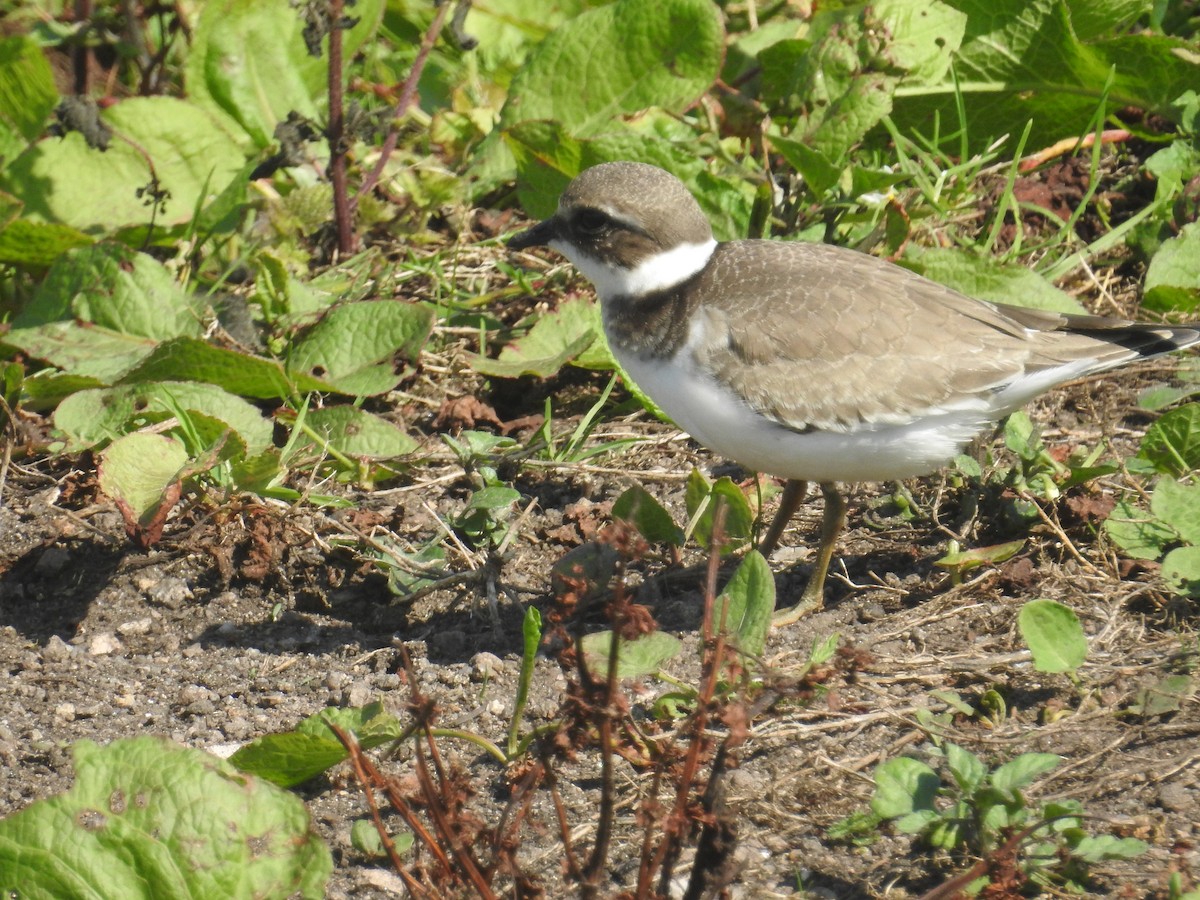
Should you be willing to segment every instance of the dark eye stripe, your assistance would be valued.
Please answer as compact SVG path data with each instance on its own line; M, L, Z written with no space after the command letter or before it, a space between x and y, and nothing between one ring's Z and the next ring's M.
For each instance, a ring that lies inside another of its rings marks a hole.
M586 234L597 234L613 224L612 220L604 213L595 209L583 209L578 212L574 218L574 225L582 232Z

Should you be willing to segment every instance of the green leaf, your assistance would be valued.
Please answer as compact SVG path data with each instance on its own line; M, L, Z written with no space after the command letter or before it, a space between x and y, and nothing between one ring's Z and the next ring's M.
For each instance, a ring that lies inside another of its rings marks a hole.
M614 121L653 106L679 112L691 105L711 86L720 71L724 36L719 10L708 0L663 0L649 5L641 0L620 0L612 4L585 12L557 28L537 48L513 80L501 117L500 128L505 131L521 121L557 120L573 135L586 136L612 130Z
M46 119L57 104L58 98L53 71L37 42L30 37L13 35L0 40L0 121L28 141L33 141L42 135ZM10 160L21 147L1 147L0 155Z
M621 641L617 653L617 677L621 679L642 677L658 671L664 662L676 656L683 645L676 637L657 630L632 641ZM594 678L603 679L607 677L611 644L613 637L612 631L601 631L584 636L580 643L589 670Z
M1156 486L1151 497L1151 510L1163 523L1173 529L1181 540L1189 544L1200 547L1200 484L1183 484L1169 477L1163 477Z
M1162 556L1167 546L1177 540L1176 533L1151 513L1127 500L1120 500L1104 523L1104 531L1128 557L1136 559L1157 559Z
M142 900L164 897L322 897L332 866L331 855L313 828L302 800L268 783L243 775L226 762L197 750L180 747L158 737L114 741L105 748L84 740L73 747L77 781L67 793L38 802L0 822L0 893L7 897Z
M1200 304L1200 223L1192 222L1182 228L1179 234L1164 242L1151 260L1146 272L1144 288L1144 304L1147 308L1164 312L1193 313Z
M870 803L872 811L883 818L895 818L915 812L935 812L934 801L941 784L938 774L927 765L911 758L899 757L880 764L876 769L874 778L876 787Z
M413 438L394 424L362 409L348 406L333 406L307 411L304 424L314 432L323 436L327 445L337 452L356 459L389 459L404 456L415 451L420 446Z
M396 386L402 375L397 373L392 358L397 356L414 363L433 327L434 311L428 304L385 300L343 304L332 309L293 347L288 359L289 372L303 374L325 382L339 392L355 396L369 396L384 393Z
M598 307L589 300L581 298L563 301L556 310L541 317L526 334L504 348L496 360L477 355L470 360L471 368L487 376L512 378L530 375L546 378L555 375L565 365L575 359L597 341L599 322Z
M724 622L723 632L732 639L732 644L746 659L755 660L761 657L771 625L776 598L774 577L766 560L757 550L751 550L742 561L732 577L716 600L713 609L713 626L719 629Z
M1194 598L1200 598L1200 546L1189 546L1173 549L1164 557L1162 565L1162 577L1172 591L1178 594Z
M30 221L26 219L17 219L0 230L0 263L21 267L36 268L49 266L67 251L93 243L92 238L70 226Z
M74 378L107 384L114 382L154 352L154 341L147 338L129 335L75 322L52 322L45 325L29 328L16 328L0 337L0 342L21 349L30 357L48 362Z
M1180 111L1172 104L1184 91L1195 86L1200 68L1192 41L1128 30L1120 24L1126 20L1118 4L1090 4L1093 14L1086 21L1088 34L1101 35L1084 42L1073 28L1071 5L1055 0L956 0L953 6L967 17L967 30L954 58L953 72L940 79L902 85L897 91L892 117L903 132L918 131L929 135L934 119L941 120L940 138L957 150L962 137L968 139L969 152L980 152L996 137L1017 132L1026 121L1033 120L1032 146L1047 145L1060 138L1077 136L1091 127L1104 98L1107 113L1127 104L1179 122ZM966 135L959 134L959 103L967 108Z
M360 708L328 708L303 720L294 731L267 735L240 748L230 759L230 763L240 770L267 780L281 787L291 787L305 782L343 761L348 756L345 748L326 723L333 722L347 732L354 734L363 749L369 749L397 739L404 730L395 717L385 712L381 703L375 702Z
M1032 654L1035 667L1039 672L1054 673L1074 671L1086 660L1087 642L1077 616L1073 611L1059 603L1048 600L1033 600L1023 606L1018 617L1018 627Z
M821 198L839 183L843 168L835 164L822 152L798 141L770 134L769 139L771 144L787 163L801 175L814 197Z
M182 289L168 270L152 257L115 242L104 242L68 252L55 262L38 288L29 304L14 320L15 328L29 327L78 318L93 325L131 336L160 340L183 336L200 336L202 328L196 302Z
M1084 836L1071 850L1071 856L1089 863L1096 863L1113 859L1131 859L1148 851L1150 845L1138 839L1130 838L1121 838L1111 835Z
M958 745L948 742L945 747L948 767L958 786L967 794L972 794L982 785L987 774L987 767L978 757Z
M1027 753L1019 756L996 769L991 776L991 784L997 790L1010 795L1015 791L1021 790L1031 784L1040 776L1056 768L1062 762L1061 757L1048 753Z
M29 219L64 224L86 232L109 232L122 226L173 226L190 221L197 208L208 204L244 165L244 155L236 142L219 123L191 102L171 97L144 97L125 99L103 112L102 119L114 130L114 138L106 152L90 148L81 134L75 132L32 144L0 174L0 185L25 203L24 216ZM159 207L148 205L137 191L149 185L154 176L158 187L170 194Z
M836 163L892 110L894 93L906 81L938 81L949 68L951 57L962 40L968 17L946 3L934 2L916 6L903 0L884 0L867 6L854 5L815 16L805 39L778 42L760 53L763 70L764 99L775 111L799 114L791 136Z
M332 391L328 384L300 373L286 371L277 361L214 346L202 340L187 338L179 338L159 344L135 366L123 375L122 381L127 383L163 381L200 381L218 385L233 394L262 399L286 398L298 393Z
M926 249L905 259L905 263L924 276L976 299L1056 312L1080 313L1087 312L1077 301L1051 284L1038 274L1027 267L998 265L992 258L954 249Z
M237 122L260 148L272 145L275 126L293 110L313 119L319 119L328 81L327 50L317 58L308 53L302 34L304 24L300 12L286 0L214 0L201 5L185 67L187 94L201 105ZM375 34L383 12L384 0L360 0L346 12L358 22L343 34L343 56L351 60L358 48Z
M345 748L332 733L322 736L296 732L266 735L241 748L230 758L230 762L243 771L285 788L304 783L343 761L348 756Z
M236 432L251 455L257 455L272 446L273 425L256 407L216 386L189 382L155 382L112 388L82 390L64 400L54 412L54 425L67 434L71 452L110 441L135 428L170 418L177 409L199 413L219 421Z
M513 488L501 485L493 485L481 489L473 493L464 508L465 511L478 510L494 511L507 509L521 498L520 492Z
M965 550L952 549L933 563L942 568L956 570L959 574L984 565L994 565L1011 558L1024 547L1024 539L1002 544Z
M624 492L614 503L612 509L612 517L631 523L649 543L668 543L674 546L682 546L684 539L683 529L676 525L668 511L651 495L642 487L635 485Z
M98 466L98 480L101 490L110 497L127 504L134 518L143 526L151 519L163 501L168 488L178 480L181 471L188 462L187 452L179 441L163 435L135 431L113 442L101 456Z
M1181 477L1191 471L1200 468L1200 403L1190 403L1166 413L1150 426L1142 440L1138 456L1150 462L1157 471L1177 477Z
M698 470L693 470L688 480L685 495L689 517L695 521L693 533L696 541L703 549L711 546L713 535L713 523L718 497L725 507L724 525L721 536L722 540L719 550L723 555L733 552L750 541L753 531L754 515L744 494L728 477L723 477L711 485ZM705 510L696 519L696 512L705 504Z

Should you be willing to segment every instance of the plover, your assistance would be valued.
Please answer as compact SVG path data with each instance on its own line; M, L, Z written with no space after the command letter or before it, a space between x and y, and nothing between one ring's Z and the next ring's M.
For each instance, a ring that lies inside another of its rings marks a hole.
M707 218L682 182L659 167L616 161L587 169L568 184L553 216L510 239L513 250L545 245L561 253L594 285L601 304L603 327L612 351L631 378L685 431L709 449L753 470L787 479L779 510L758 548L769 556L805 494L808 482L819 482L826 503L814 569L799 604L775 616L783 625L822 605L824 580L847 507L836 482L885 481L929 474L952 460L972 438L1036 396L1065 382L1200 342L1200 325L1172 327L1096 316L1061 314L978 301L876 257L832 245L768 240L715 241Z

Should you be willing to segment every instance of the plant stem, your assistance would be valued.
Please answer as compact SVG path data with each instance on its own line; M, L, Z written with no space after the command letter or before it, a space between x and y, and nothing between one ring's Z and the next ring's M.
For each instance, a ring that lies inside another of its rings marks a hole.
M329 169L333 192L334 216L337 235L337 246L339 255L345 257L353 252L355 243L352 227L353 211L348 192L344 127L343 50L342 27L344 0L329 0L329 15L330 19L328 73L329 118L327 137L330 149Z

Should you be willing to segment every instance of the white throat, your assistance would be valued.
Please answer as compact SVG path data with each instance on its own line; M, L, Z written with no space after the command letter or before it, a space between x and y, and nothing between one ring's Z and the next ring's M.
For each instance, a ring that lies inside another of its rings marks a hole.
M575 245L559 240L550 241L549 246L563 255L594 285L602 301L621 296L639 296L675 287L698 273L708 262L717 245L712 238L702 243L686 243L645 259L632 270L600 260L579 250Z

